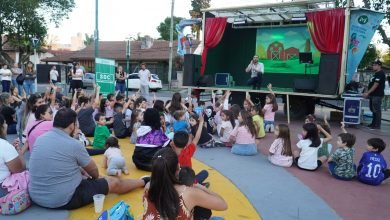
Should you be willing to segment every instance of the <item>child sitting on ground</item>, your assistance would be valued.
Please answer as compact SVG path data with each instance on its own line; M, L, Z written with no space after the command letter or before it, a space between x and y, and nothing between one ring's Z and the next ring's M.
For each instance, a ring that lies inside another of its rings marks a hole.
M264 115L263 113L260 105L256 105L251 108L251 112L252 118L256 131L256 139L258 140L265 137L264 122ZM259 147L259 144L258 145Z
M183 110L177 110L179 111L175 111L173 115L175 120L173 123L173 132L175 133L179 131L183 131L188 132L188 124L186 120L186 115L185 117L186 112Z
M196 150L196 145L197 145L204 127L202 126L198 126L196 133L196 134L190 143L188 143L189 141L189 134L186 132L180 131L174 134L174 137L170 144L172 148L176 153L178 156L179 163L180 167L186 166L192 168L192 158ZM202 170L197 176L196 174L196 181L201 184L202 184L204 180L208 177L208 173L206 170ZM203 124L203 117L200 117L199 122L199 124Z
M338 135L337 146L338 147L328 159L328 168L331 175L338 179L343 180L349 180L353 179L356 175L356 167L353 162L354 146L356 140L355 135L348 133L344 128L344 123L342 122L341 130L344 132Z
M263 108L264 118L265 131L268 132L273 132L274 130L274 126L275 114L278 109L278 106L274 92L272 90L272 84L270 84L267 86L271 93L266 96L266 103Z
M385 179L389 178L390 174L390 169L387 169L387 164L381 152L385 149L386 145L382 139L378 138L372 138L367 140L367 152L365 152L360 160L359 165L357 169L357 177L360 182L371 185L380 185Z
M220 137L220 141L227 147L232 147L232 143L230 141L230 134L235 126L236 126L233 114L230 110L223 110L221 113L221 118L222 120L221 127L219 135Z
M110 135L110 132L106 125L106 118L104 114L98 113L97 113L94 118L97 124L96 125L94 133L93 148L96 149L104 149L104 145L107 139Z
M135 109L132 114L131 117L131 126L130 124L131 132L130 143L133 144L137 143L136 142L137 136L137 131L140 127L142 122L143 122L143 113L141 110L137 109Z
M274 133L277 138L272 144L269 150L269 154L270 154L268 158L271 163L278 166L287 167L291 167L293 160L292 154L291 145L290 131L288 125L282 124L280 124L275 127L274 132Z
M120 103L115 103L114 108L114 120L113 127L114 133L117 138L123 138L128 137L130 136L130 132L128 128L127 129L124 121L125 117L125 115L124 114L130 103L129 101L123 105Z
M230 140L234 143L231 152L238 155L249 156L257 154L257 148L255 140L256 134L256 132L251 115L245 110L241 110L239 113L238 120L239 124L234 128L230 135Z
M121 176L122 172L127 175L129 174L127 167L126 168L126 163L119 146L118 139L114 137L110 137L106 140L105 144L106 152L105 150L104 156L103 167L108 169L107 170L107 175L116 176Z
M205 129L204 126L203 117L202 115L200 116L196 114L192 114L191 116L190 114L190 122L192 138L194 138L195 137L199 127L203 127L204 129L202 129L200 137L198 143L199 146L203 148L210 148L214 147L214 143L213 139L211 135L207 133L207 129Z
M179 183L185 185L192 188L195 182L195 173L193 169L189 167L185 166L183 167L181 167L179 174ZM200 220L206 219L210 219L212 213L210 209L207 209L202 207L196 206L193 210L194 214L193 218L196 219L202 219Z
M308 123L303 125L303 140L301 140L297 143L297 147L301 150L294 152L294 162L296 163L297 167L303 170L314 171L316 170L326 161L327 157L325 156L318 157L318 150L324 142L329 142L333 137L328 133L320 126L313 123ZM325 133L326 138L319 138L319 129L324 135Z

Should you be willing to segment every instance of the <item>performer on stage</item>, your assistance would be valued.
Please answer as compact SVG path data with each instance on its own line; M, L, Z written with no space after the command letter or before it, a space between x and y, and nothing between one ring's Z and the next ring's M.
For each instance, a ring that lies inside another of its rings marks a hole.
M264 72L264 67L263 63L258 62L258 57L259 56L255 55L248 66L245 70L248 74L250 71L251 75L251 79L249 80L248 81L248 85L252 85L253 87L253 89L260 89L262 81L262 77Z

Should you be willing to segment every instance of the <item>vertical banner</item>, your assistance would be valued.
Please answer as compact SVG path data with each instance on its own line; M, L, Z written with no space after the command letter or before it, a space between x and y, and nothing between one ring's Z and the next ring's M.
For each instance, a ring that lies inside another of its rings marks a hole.
M352 10L350 15L349 40L348 44L347 67L347 71L346 82L349 83L352 79L357 69L359 64L362 59L369 44L374 34L384 17L383 13L371 11L369 10L359 9L357 10Z
M111 59L107 59L97 58L95 59L95 63L96 75L95 73L96 84L100 86L101 88L100 92L104 95L115 92L115 61Z

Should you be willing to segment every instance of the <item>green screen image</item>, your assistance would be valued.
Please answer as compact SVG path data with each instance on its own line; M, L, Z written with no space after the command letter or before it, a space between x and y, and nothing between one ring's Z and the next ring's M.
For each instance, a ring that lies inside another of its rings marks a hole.
M306 66L306 74L318 74L320 58L320 52L315 47L311 39L306 26L298 26L296 27L281 27L259 28L257 29L256 42L256 53L259 57L259 62L264 64L265 73L279 74L277 73L301 74L305 74L305 64L301 64L299 61L299 52L311 52L312 54L313 63Z

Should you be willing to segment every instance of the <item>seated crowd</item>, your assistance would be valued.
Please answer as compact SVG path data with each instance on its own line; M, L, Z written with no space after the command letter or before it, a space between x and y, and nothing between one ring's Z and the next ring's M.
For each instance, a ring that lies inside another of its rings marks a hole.
M0 94L0 119L0 184L13 175L26 170L25 154L29 154L28 172L29 178L28 191L33 203L43 207L57 209L76 209L93 202L93 195L113 193L123 194L144 186L144 212L143 219L187 219L209 219L212 214L211 210L227 210L227 204L221 196L209 190L208 174L206 170L195 172L192 168L192 158L197 148L229 147L233 154L247 156L257 154L262 139L268 133L274 133L275 139L269 149L269 161L276 166L289 167L294 164L301 170L314 171L327 162L330 175L341 180L350 180L354 178L365 184L378 185L390 175L386 162L381 154L387 145L380 138L367 139L367 150L356 167L353 161L356 136L347 132L342 124L343 133L337 135L337 149L332 153L330 127L325 117L324 124L317 123L314 116L309 115L306 119L296 145L299 151L293 152L289 125L275 123L275 112L279 109L270 84L264 106L254 104L248 92L241 108L238 104L229 105L230 90L219 97L212 93L211 105L201 102L195 107L191 97L184 103L180 93L175 93L171 99L165 103L154 96L152 101L136 94L127 100L119 92L102 97L99 87L95 87L93 93L89 95L83 90L76 91L71 99L61 94L61 90L52 84L43 95L32 94L27 97L5 93ZM137 169L151 171L151 176L145 176L139 179L122 179L117 177L129 173L121 148L117 138L127 138L128 142L135 145L132 161ZM104 154L104 167L108 176L100 177L97 166L90 156ZM11 144L6 141L7 134L18 133L19 138ZM7 190L0 187L0 197L7 195ZM93 142L87 138L93 136Z

